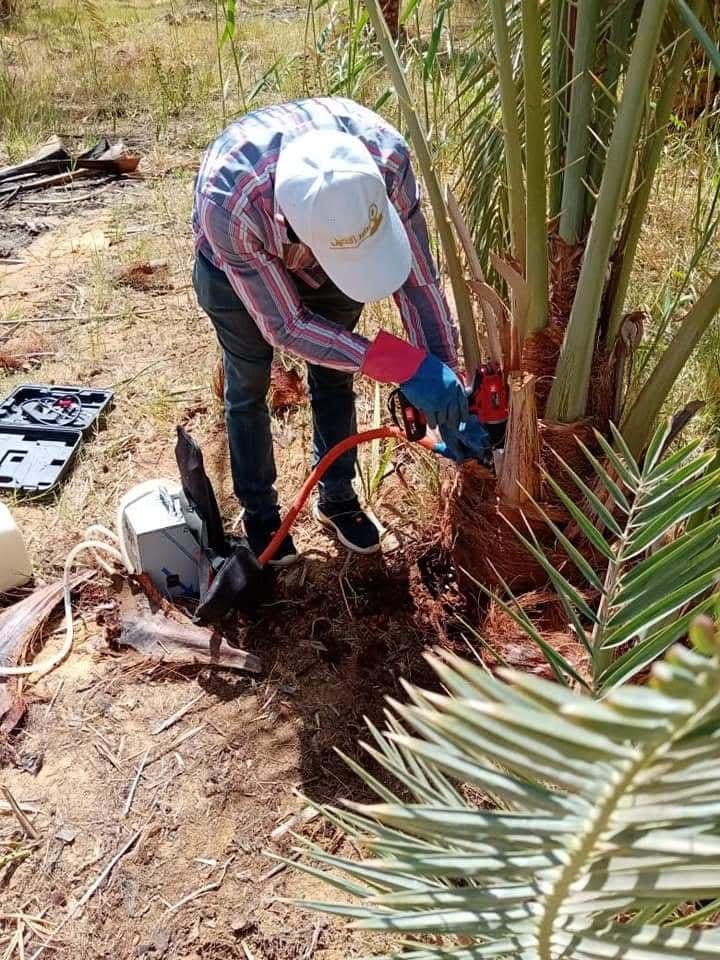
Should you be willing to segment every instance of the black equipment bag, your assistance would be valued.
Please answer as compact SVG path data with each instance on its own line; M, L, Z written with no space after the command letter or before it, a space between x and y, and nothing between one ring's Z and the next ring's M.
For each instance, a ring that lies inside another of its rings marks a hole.
M195 615L196 622L219 620L233 610L238 610L246 614L255 614L261 605L272 598L274 579L272 567L261 567L244 537L228 537L225 533L219 508L212 484L206 472L200 447L182 426L177 426L176 458L183 492L181 505L184 516L201 549L203 560L200 573L200 602Z

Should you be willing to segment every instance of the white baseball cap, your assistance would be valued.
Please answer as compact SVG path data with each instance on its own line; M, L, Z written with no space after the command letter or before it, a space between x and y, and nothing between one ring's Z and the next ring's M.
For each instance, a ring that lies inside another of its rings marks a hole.
M281 144L275 177L275 194L279 208L300 240L308 246L329 278L350 298L363 303L381 299L397 291L406 281L411 270L412 256L406 229L388 197L385 182L370 152L361 140L350 134L337 131L311 130Z

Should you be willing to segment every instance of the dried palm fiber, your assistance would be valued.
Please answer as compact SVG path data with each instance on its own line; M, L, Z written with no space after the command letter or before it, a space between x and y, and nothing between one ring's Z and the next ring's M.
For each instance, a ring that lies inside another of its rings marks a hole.
M508 377L509 409L505 448L498 477L497 488L500 500L506 505L521 506L531 500L539 500L543 491L540 471L540 445L535 394L536 378L531 374L512 374Z
M45 625L63 598L63 580L61 579L44 586L38 587L0 613L0 667L13 667L32 660L35 644L41 637ZM21 697L18 677L5 677L0 679L0 719L14 709L24 712L24 702ZM70 587L73 592L92 577L92 572L83 572L73 576L70 581Z
M592 449L595 445L594 429L595 425L593 420L589 418L575 423L565 424L552 421L540 420L539 425L542 461L547 470L553 472L553 476L556 480L555 472L558 467L557 459L553 455L552 450L574 469L579 468L579 473L587 461L579 445L578 440Z
M537 381L536 393L538 409L541 414L544 410L546 402L553 382L555 368L564 336L564 328L555 327L552 323L542 330L527 337L524 343L522 353L522 369L536 377Z
M529 525L550 556L562 561L563 554L557 553L553 535L544 519L534 507L536 502L563 526L569 519L549 486L542 483L540 468L541 463L558 483L576 499L577 489L569 475L561 469L550 448L554 449L572 469L581 474L591 469L577 441L578 437L591 448L595 444L591 421L567 425L538 421L534 403L534 376L514 374L509 377L510 411L507 443L497 482L488 481L486 474L480 478L478 468L468 464L456 473L454 479L445 489L444 543L457 567L463 593L472 597L476 591L470 576L487 586L498 587L504 581L514 590L534 589L547 582L547 577L541 566L533 559L506 521L526 533L525 524Z
M443 488L445 510L442 525L442 543L455 563L462 592L467 598L474 598L477 590L464 571L485 585L495 589L504 580L514 591L531 590L546 584L547 577L541 566L533 559L506 521L526 533L525 524L529 523L548 556L554 561L563 562L566 556L556 548L555 539L545 520L527 499L512 494L512 488L520 483L555 522L564 528L570 518L549 484L542 484L534 465L539 462L567 494L577 501L578 489L571 477L560 465L553 451L576 473L588 480L593 470L579 445L578 440L597 453L597 443L593 432L594 422L589 419L573 424L562 424L538 420L539 445L533 430L510 427L509 436L516 438L509 454L515 460L511 470L501 468L499 481L488 480L487 473L472 464L463 465ZM525 442L530 456L523 461L522 455ZM527 379L516 376L516 382ZM539 457L531 452L539 450Z
M600 451L594 434L595 420L588 419L570 424L563 424L551 421L539 420L539 427L541 443L541 463L544 468L567 494L575 499L578 495L578 489L573 480L557 459L559 457L577 474L586 481L594 474L591 466L577 441L580 441L595 454ZM545 502L555 505L559 502L551 487L546 483L544 490Z
M542 568L527 552L510 525L527 531L526 522L552 558L554 549L553 537L544 521L516 508L502 504L498 501L493 484L483 479L478 482L474 464L468 463L459 468L445 483L442 494L445 506L441 527L441 544L451 557L456 569L461 590L466 597L475 597L478 591L473 579L492 589L499 588L504 580L513 590L524 591L545 583L547 578Z
M549 679L554 679L554 674L543 654L510 615L496 601L490 601L478 632L485 642L480 652L491 669L504 663L511 667ZM518 605L529 617L543 638L569 662L581 676L589 675L590 664L586 648L579 642L568 628L566 615L556 594L535 589L518 598Z
M553 476L567 494L575 498L578 494L577 486L558 462L552 451L556 452L573 470L593 487L596 481L594 471L578 443L580 441L602 460L603 456L594 434L595 430L609 436L609 422L620 423L625 383L631 372L633 355L640 343L647 318L643 312L635 311L623 316L620 333L611 351L603 353L598 346L592 371L588 403L589 416L585 420L570 424L560 424L549 421L541 421L540 426L543 465ZM568 532L576 541L578 532L572 523ZM556 501L551 491L547 491L551 502ZM585 504L588 513L592 513L589 505Z
M538 379L536 390L538 409L541 415L552 384L554 373L575 297L584 249L582 244L568 244L553 232L549 239L550 273L550 300L549 321L547 327L527 338L523 346L522 369L534 374ZM594 418L598 427L604 431L608 421L612 416L616 376L618 370L616 348L608 353L602 349L599 331L591 379L588 403L588 415Z
M541 501L543 492L540 471L541 449L534 395L536 381L533 375L511 374L509 378L509 415L507 442L496 484L478 476L478 468L470 464L460 469L446 492L445 541L457 569L463 593L472 597L476 591L472 577L487 586L498 587L505 581L514 591L531 589L545 582L547 578L541 566L534 561L509 525L523 529L528 522L537 536L550 552L553 548L553 538L545 522L532 507L532 501Z
M549 323L544 329L528 337L524 342L522 354L522 369L535 375L538 381L536 391L538 409L542 414L551 386L557 361L575 296L584 249L582 244L573 245L565 242L554 232L549 238L550 285Z
M457 470L443 488L445 511L442 524L442 543L456 566L461 589L466 598L474 599L478 593L471 577L494 590L505 582L515 591L533 590L547 583L547 575L522 544L509 524L527 535L528 524L549 557L556 565L567 558L557 547L554 537L545 520L526 498L517 497L515 503L508 502L513 480L517 484L525 470L524 488L533 494L533 499L562 528L570 518L548 484L541 485L530 460L520 464L522 470L514 468L509 476L494 482L474 464L467 464ZM573 470L581 475L587 475L592 469L578 444L578 438L591 449L596 446L592 421L587 420L576 424L561 424L539 421L539 461L563 489L577 500L578 491L570 476L562 469L552 451L556 451ZM518 448L512 455L517 459L522 450ZM526 431L520 431L516 436L526 438ZM530 436L530 448L538 449ZM506 499L499 497L502 490Z
M438 551L436 544L432 558L439 569L433 570L428 577L428 571L423 569L423 558L409 566L408 585L414 608L414 622L425 632L429 629L441 643L447 643L448 639L447 635L448 611L457 605L458 596L449 596L451 589L443 580L443 575L451 580L453 574L449 554Z
M595 352L595 356L591 374L588 399L588 414L603 433L607 432L609 422L613 417L613 407L615 402L618 367L616 361L616 349L606 353L598 344Z
M287 369L278 362L273 362L271 369L271 379L268 402L271 412L277 414L295 409L304 403L307 397L307 389L296 370L292 368ZM220 400L224 399L225 380L223 360L220 356L212 373L212 387L214 395Z
M400 32L400 0L381 0L381 10L391 36L394 41L398 39Z
M584 244L568 244L556 233L552 233L549 238L549 260L550 306L549 319L551 324L564 330L568 323L576 292L584 251Z
M280 413L294 409L301 405L307 398L307 391L304 383L294 368L286 369L278 363L274 363L271 370L271 383L269 401L270 410L274 413Z
M543 465L569 494L575 496L578 490L552 454L553 449L576 472L585 479L593 472L577 442L578 438L595 453L598 448L594 436L594 428L606 433L615 397L615 355L603 353L598 342L591 377L587 419L569 424L562 424L540 419L541 459ZM557 361L574 300L584 251L583 244L568 244L553 232L549 239L550 273L550 313L548 327L526 340L523 349L523 369L537 375L536 396L538 410L541 417L552 382ZM552 502L554 498L551 491L546 491Z
M121 285L129 286L139 291L166 290L170 287L167 258L151 260L136 260L122 267L115 275L116 282Z
M35 331L24 331L24 332L9 338L3 342L0 352L0 367L10 371L26 369L40 363L43 354L49 355L53 352L49 347L47 340L41 335Z

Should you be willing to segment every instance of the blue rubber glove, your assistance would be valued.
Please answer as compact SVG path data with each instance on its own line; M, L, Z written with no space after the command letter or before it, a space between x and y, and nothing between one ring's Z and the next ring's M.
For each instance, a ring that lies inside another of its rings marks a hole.
M429 353L420 364L414 375L400 384L402 392L408 401L424 414L431 428L446 426L457 429L468 417L468 400L465 389L461 381L451 368Z
M440 431L443 441L434 447L435 452L447 457L457 463L461 463L469 459L474 459L485 465L492 463L492 447L489 435L485 427L475 416L471 415L466 422L455 428L447 426L440 426Z

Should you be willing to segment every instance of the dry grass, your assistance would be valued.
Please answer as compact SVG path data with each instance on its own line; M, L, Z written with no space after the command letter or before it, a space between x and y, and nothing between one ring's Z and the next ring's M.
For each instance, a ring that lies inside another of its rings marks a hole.
M2 779L19 799L37 801L32 819L43 843L29 846L5 816L0 817L0 955L18 956L18 928L28 957L138 829L143 834L80 913L68 922L46 956L216 960L233 957L308 959L316 949L329 959L359 952L362 946L337 923L321 923L279 902L278 895L317 896L319 888L289 871L264 880L271 866L263 855L273 829L301 805L293 786L320 800L357 795L352 776L334 756L334 746L355 755L364 713L380 720L384 694L401 695L399 676L423 677L422 650L436 635L417 628L405 561L396 550L365 564L338 557L334 544L305 518L297 539L312 557L282 581L277 605L253 628L234 627L242 643L263 657L263 680L152 668L125 655L99 656L95 611L102 589L84 603L76 650L61 669L25 692L31 701L26 727L1 743ZM87 444L70 477L53 500L12 504L40 580L53 577L89 522L113 523L118 498L133 482L174 473L174 426L185 422L202 444L226 517L234 517L221 408L211 389L217 353L210 325L198 309L190 285L192 254L189 225L193 177L203 145L222 124L222 106L213 75L214 22L197 18L190 7L149 3L102 7L110 35L97 43L96 60L109 86L98 89L69 7L41 8L39 24L9 38L16 64L12 80L27 96L5 129L7 155L17 157L58 128L89 138L114 128L141 146L143 179L109 187L97 203L49 207L15 205L4 215L41 221L49 227L14 254L22 263L0 263L0 341L1 351L47 353L31 371L0 375L3 394L24 380L113 386L116 401L105 428ZM297 50L304 21L286 8L270 19L248 9L242 19L248 92L279 53ZM284 501L306 475L310 452L309 411L305 407L273 420ZM419 511L397 479L373 485L372 452L366 450L361 463L380 516L408 542L418 537L412 521ZM154 81L152 48L166 65L179 55L194 66L191 102L172 117ZM159 740L167 745L197 726L203 728L141 775L128 816L122 816L141 756ZM122 269L139 260L166 259L161 285L137 288L122 281ZM149 731L202 691L207 694L178 725L155 739ZM364 328L399 325L393 310L382 304L363 319ZM374 392L362 384L358 404L361 423L373 420ZM316 823L317 840L339 851L343 838ZM301 94L301 74L284 72L283 93ZM220 880L219 887L172 912L167 907ZM77 832L72 844L54 838L64 825ZM238 110L233 82L226 93L228 114ZM411 491L418 488L411 461L403 470ZM421 481L431 484L433 471L423 460ZM27 772L32 757L43 758L37 775ZM259 91L258 101L280 95L272 88ZM431 515L431 503L418 492L424 514ZM21 851L24 859L8 863L8 851ZM47 86L55 70L58 88Z
M171 1L124 4L116 0L63 2L28 7L12 31L0 37L0 138L11 161L21 156L51 130L84 138L110 132L126 136L149 147L161 142L175 148L203 146L232 116L277 97L279 80L289 97L303 93L299 72L291 65L302 49L303 22L292 9L292 16L263 16L262 9L245 6L239 19L236 42L242 61L239 83L230 46L226 45L218 65L215 6ZM261 82L282 53L289 60ZM222 3L217 9L222 20Z
M679 139L668 143L665 161L660 169L640 241L628 299L628 308L646 311L645 348L654 343L655 353L648 358L642 350L635 362L635 372L640 371L639 383L666 345L684 314L705 289L710 280L720 269L720 247L715 233L709 240L687 280L687 271L691 265L719 174L717 148L713 131L717 129L717 117L712 127L702 123ZM666 403L667 413L675 412L690 400L707 400L707 409L695 419L690 431L698 435L718 436L720 432L720 409L717 404L720 363L720 325L716 319L688 363ZM666 318L676 298L679 304L670 322L666 324ZM642 370L647 358L648 367Z

